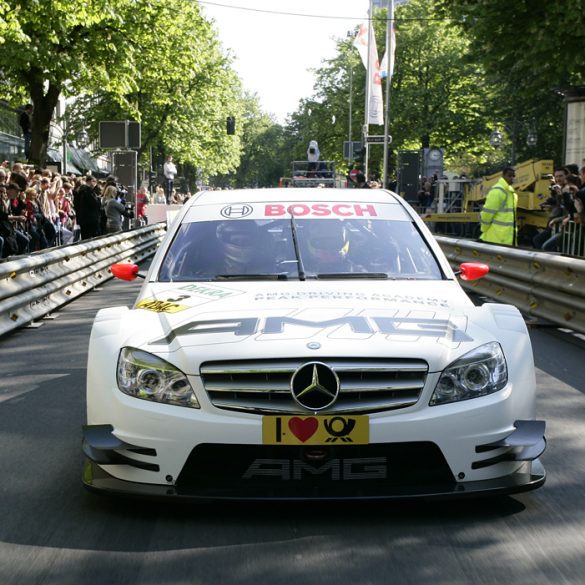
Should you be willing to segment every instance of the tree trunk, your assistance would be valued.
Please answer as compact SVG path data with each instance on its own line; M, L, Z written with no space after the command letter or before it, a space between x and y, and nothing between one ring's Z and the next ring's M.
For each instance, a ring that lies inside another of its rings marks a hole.
M32 67L30 73L27 77L27 82L33 105L31 146L30 157L30 162L41 167L46 166L50 127L61 90L61 86L54 83L49 83L48 90L44 92L44 82L40 71Z

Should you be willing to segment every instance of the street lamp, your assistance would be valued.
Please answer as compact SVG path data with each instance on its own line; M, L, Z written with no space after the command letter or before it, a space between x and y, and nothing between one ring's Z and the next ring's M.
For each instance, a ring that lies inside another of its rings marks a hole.
M513 120L511 124L503 123L502 125L511 138L511 164L515 164L516 160L516 144L518 129L518 120ZM501 146L503 139L503 134L499 129L495 129L490 133L489 142L493 148L498 148ZM538 139L536 130L534 126L534 122L529 127L529 129L526 138L526 145L531 148L536 147Z
M88 146L90 142L90 138L89 135L85 129L81 129L77 135L76 140L77 145L82 149L84 149Z
M495 148L499 148L501 146L502 140L502 133L498 130L497 129L492 131L489 138L490 145Z

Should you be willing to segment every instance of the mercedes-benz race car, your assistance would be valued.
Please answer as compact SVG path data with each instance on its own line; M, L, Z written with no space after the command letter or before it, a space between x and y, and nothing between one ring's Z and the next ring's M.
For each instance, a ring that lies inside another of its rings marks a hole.
M491 302L476 307L463 290L442 251L424 223L402 198L386 190L320 189L267 189L201 192L179 211L152 262L135 304L99 310L92 329L87 371L87 425L83 427L84 484L94 491L157 497L260 499L441 497L513 493L540 487L546 474L538 458L545 448L544 422L535 420L535 376L530 339L521 314L515 307ZM469 263L457 267L461 277L471 279L486 273L487 266ZM128 280L140 275L138 265L117 264L111 271Z

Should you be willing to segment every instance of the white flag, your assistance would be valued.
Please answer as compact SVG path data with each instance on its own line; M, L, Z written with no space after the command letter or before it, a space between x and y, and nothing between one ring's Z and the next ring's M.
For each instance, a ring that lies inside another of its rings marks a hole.
M390 63L388 63L388 48L386 51L380 65L380 74L382 78L386 78L388 74L392 77L394 73L395 55L396 44L395 31L394 27L392 24L391 33L391 44L390 59Z
M380 71L380 67L374 32L372 31L372 42L369 48L369 57L370 67L368 83L368 93L369 97L368 110L368 124L384 125L382 89ZM361 25L357 35L354 41L354 45L359 53L366 70L368 69L368 48L369 22L366 22Z

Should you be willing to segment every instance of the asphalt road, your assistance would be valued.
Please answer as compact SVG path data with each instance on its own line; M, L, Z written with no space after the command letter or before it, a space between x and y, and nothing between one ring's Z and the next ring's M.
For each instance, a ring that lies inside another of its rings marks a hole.
M259 504L177 505L110 499L85 492L81 484L80 428L85 418L84 383L87 345L92 319L98 307L130 303L139 285L116 281L75 301L38 329L22 329L0 339L0 585L130 585L311 584L330 585L403 584L581 584L585 582L585 366L585 341L551 328L531 328L538 378L538 416L547 420L548 447L542 459L549 476L543 489L512 497L444 503Z

